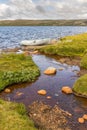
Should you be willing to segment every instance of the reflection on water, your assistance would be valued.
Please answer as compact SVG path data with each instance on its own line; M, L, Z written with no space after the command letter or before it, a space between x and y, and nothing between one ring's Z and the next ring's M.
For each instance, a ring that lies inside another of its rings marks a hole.
M72 87L74 82L75 82L78 77L77 76L76 71L78 71L81 69L77 66L71 66L66 64L62 64L59 62L53 59L43 55L34 55L32 56L35 63L39 66L41 73L40 77L34 82L32 83L26 83L15 85L10 86L11 92L12 93L7 94L3 91L1 92L0 97L5 98L3 99L19 102L25 103L26 107L34 101L39 100L37 101L42 101L52 106L56 105L55 104L60 106L63 109L67 111L68 111L73 114L71 126L72 126L72 129L79 128L84 128L81 130L86 130L85 128L87 124L87 122L84 126L78 126L77 118L81 116L83 115L81 114L87 113L87 99L77 97L73 95L67 95L61 92L61 87L64 86L68 86ZM45 75L44 76L43 72L48 66L52 66L56 68L57 69L57 73L56 74L51 76ZM37 91L41 89L45 89L47 91L47 95L46 96L42 96L37 94ZM47 99L47 96L51 96L51 99ZM58 69L63 68L63 70L61 71Z

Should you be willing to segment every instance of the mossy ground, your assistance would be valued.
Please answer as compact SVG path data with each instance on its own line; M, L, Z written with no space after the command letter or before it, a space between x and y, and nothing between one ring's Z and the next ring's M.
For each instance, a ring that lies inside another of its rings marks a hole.
M4 54L0 55L0 90L3 90L6 86L16 83L24 82L28 81L26 82L31 82L35 80L38 75L39 77L40 72L38 68L33 61L31 57L32 56L25 56L22 54Z
M0 99L0 130L36 130L36 129L33 123L28 117L26 113L26 112L25 108L23 104L19 104L10 102L4 101Z
M84 52L87 48L87 33L83 33L85 34L80 34L73 36L67 36L63 38L59 39L61 40L57 42L59 43L53 45L49 45L41 48L40 51L41 52L45 53L46 54L53 54L61 56L83 56Z
M73 87L73 91L74 91L76 95L84 97L87 97L87 74L86 74L82 76L75 82L75 83Z

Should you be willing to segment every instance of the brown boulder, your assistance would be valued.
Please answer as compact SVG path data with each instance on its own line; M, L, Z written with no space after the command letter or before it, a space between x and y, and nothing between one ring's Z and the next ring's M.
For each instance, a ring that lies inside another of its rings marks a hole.
M66 86L65 86L63 87L62 88L62 92L66 93L67 94L72 94L72 89L70 87Z
M48 67L44 72L44 74L51 75L56 73L56 68L52 67Z
M38 90L38 92L37 93L41 95L46 95L47 91L46 93L46 90L45 90L41 89L43 90Z

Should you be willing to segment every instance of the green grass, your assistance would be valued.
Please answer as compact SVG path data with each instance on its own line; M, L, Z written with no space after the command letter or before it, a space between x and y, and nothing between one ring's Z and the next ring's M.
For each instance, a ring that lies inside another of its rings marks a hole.
M59 42L57 44L51 45L46 46L39 49L40 52L47 54L52 54L62 56L72 56L70 57L75 56L83 56L84 52L87 48L87 33L83 33L85 34L80 34L73 36L67 36L63 38L61 38Z
M86 96L87 98L87 74L86 74L82 76L75 82L75 83L73 87L73 91L78 95L85 97Z
M10 102L4 101L0 99L0 130L37 130L35 127L33 123L29 118L26 113L26 112L25 108L23 104L19 104Z
M2 54L4 55L0 55L0 90L3 90L6 86L16 83L24 82L28 81L26 82L31 82L35 80L37 77L38 75L39 77L40 72L38 68L32 60L31 56L25 56L22 54Z
M81 67L84 67L82 68L87 69L87 54L85 54L82 59L81 62Z

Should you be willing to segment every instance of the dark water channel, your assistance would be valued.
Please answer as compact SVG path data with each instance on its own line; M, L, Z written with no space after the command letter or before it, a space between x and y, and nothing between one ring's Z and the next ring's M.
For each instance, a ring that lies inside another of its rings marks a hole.
M35 63L39 66L41 73L40 77L33 83L29 84L30 83L19 84L17 85L13 85L9 87L11 89L11 93L8 94L3 91L0 94L0 98L2 98L8 100L17 102L21 102L24 103L28 110L28 105L29 105L34 101L42 101L52 106L56 105L55 104L60 106L63 110L70 112L72 115L71 119L70 120L70 124L73 130L87 130L87 122L86 122L83 124L79 124L77 120L79 116L80 118L85 112L87 115L87 99L77 97L73 95L67 95L61 92L62 85L63 86L68 86L72 87L74 82L78 79L77 72L78 71L81 69L77 66L71 66L66 64L62 64L53 58L48 57L43 55L34 55L32 56ZM52 66L56 68L57 69L57 73L56 74L51 76L45 75L44 76L43 72L48 66ZM47 91L47 95L46 96L42 96L37 94L37 91L41 89L45 89ZM51 99L47 99L47 96L51 96ZM61 71L58 69L63 68L63 70ZM19 97L18 95L19 92Z

